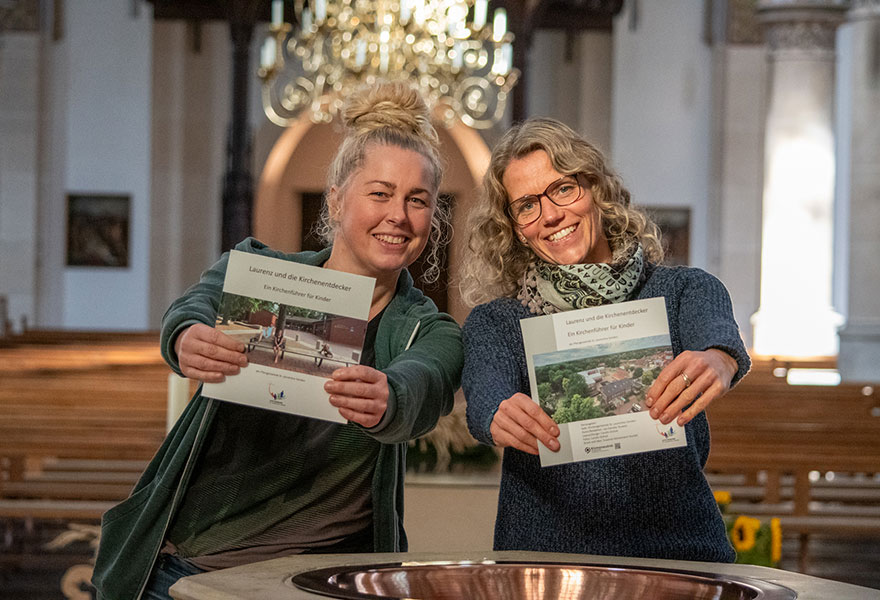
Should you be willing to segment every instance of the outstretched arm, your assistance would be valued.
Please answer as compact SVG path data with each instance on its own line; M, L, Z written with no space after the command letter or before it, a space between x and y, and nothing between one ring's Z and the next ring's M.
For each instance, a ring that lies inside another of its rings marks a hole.
M731 381L737 370L737 363L732 357L722 350L711 348L705 351L686 351L680 354L663 369L647 393L646 405L651 409L651 416L665 424L669 423L677 416L677 424L682 426L690 421L713 401L725 395L730 388Z
M160 347L163 358L177 374L186 375L182 370L178 350L195 350L195 346L188 344L185 348L181 348L183 333L194 325L201 324L212 330L217 317L229 255L225 252L214 265L202 273L200 280L172 303L163 317L160 340ZM204 337L204 333L196 335L191 341Z
M446 415L452 410L454 395L460 384L463 355L460 327L448 314L436 313L422 315L416 335L408 349L396 355L381 371L387 381L388 398L385 413L376 425L367 430L373 437L383 443L395 443L411 440L430 431L435 427L440 416Z
M467 421L471 433L481 443L503 447L512 447L531 454L538 454L538 440L553 451L558 450L558 426L524 391L529 384L524 379L525 359L518 319L513 313L508 314L511 305L489 305L475 307L464 324L465 362L463 374L463 387L467 403Z
M329 403L337 408L341 416L348 420L359 424L366 428L372 428L379 424L387 410L389 395L389 389L387 377L384 373L368 366L362 365L338 368L333 372L329 381L324 384L324 389L330 394Z
M716 277L699 269L689 269L669 317L670 322L677 325L683 350L663 370L648 391L646 403L651 408L651 415L666 424L675 419L679 425L685 425L712 402L724 396L750 369L750 358L745 348L735 319L728 291Z

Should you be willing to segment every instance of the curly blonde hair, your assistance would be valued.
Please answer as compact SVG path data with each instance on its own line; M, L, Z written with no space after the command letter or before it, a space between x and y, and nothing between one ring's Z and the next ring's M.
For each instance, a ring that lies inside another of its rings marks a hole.
M362 167L368 149L377 146L393 146L417 152L427 159L431 171L430 180L433 211L428 246L427 267L422 278L429 283L436 281L440 273L441 253L449 238L450 224L449 207L438 197L444 169L439 147L439 137L431 122L429 109L420 94L404 82L379 82L362 88L347 99L342 111L345 136L328 170L327 191L335 187L342 196L354 173ZM330 212L326 193L315 232L325 245L332 245L339 223Z
M663 254L659 228L643 211L631 205L629 192L598 149L566 125L556 120L547 118L530 118L507 131L493 150L488 169L483 179L480 200L470 211L468 217L468 253L463 263L460 287L464 301L470 306L502 296L514 296L518 289L518 282L535 254L528 246L518 242L516 228L505 211L509 198L502 181L505 172L511 162L539 150L546 152L554 168L562 175L581 174L588 185L599 212L601 226L613 252L626 247L634 240L641 242L646 259L656 263L662 262Z

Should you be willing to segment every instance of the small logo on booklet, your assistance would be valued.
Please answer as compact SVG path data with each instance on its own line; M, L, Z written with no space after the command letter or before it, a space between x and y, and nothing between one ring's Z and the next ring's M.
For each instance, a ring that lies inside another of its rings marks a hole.
M601 445L592 447L588 446L584 447L584 454L589 454L592 452L608 452L614 450L619 450L621 447L620 443L614 443Z
M270 404L285 404L281 401L283 401L285 397L284 390L279 391L281 392L276 393L272 391L272 386L273 385L269 384L269 394L271 398Z
M668 439L673 437L677 434L676 430L674 426L669 426L658 424L655 427L660 435L664 438Z

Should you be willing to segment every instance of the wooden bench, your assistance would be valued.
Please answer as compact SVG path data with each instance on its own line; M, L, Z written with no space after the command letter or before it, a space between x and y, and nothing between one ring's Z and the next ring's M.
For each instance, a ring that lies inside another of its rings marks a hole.
M169 369L158 352L158 335L43 331L16 336L0 350L0 516L9 519L98 519L108 508L128 496L139 475L165 437Z
M97 520L108 509L127 496L139 479L147 463L139 460L103 459L43 459L37 469L26 472L19 481L4 482L0 496L0 515L10 518L29 519L80 519ZM87 485L89 499L84 499L83 489Z
M40 519L86 520L93 521L99 520L105 512L115 505L116 501L96 501L79 499L75 501L65 500L51 500L29 499L24 500L0 498L0 517L25 520Z
M350 366L359 363L354 358L346 359L334 354L326 355L316 351L297 350L293 348L288 348L285 343L282 347L281 357L282 361L285 353L313 359L316 366L320 366L324 361L331 362L335 362L345 366ZM274 349L272 342L263 340L252 340L246 342L247 347L246 352L251 353L255 348L264 347L270 350Z
M268 339L256 337L246 341L246 353L250 353L257 348L264 348L274 352L274 341L270 338ZM281 351L281 358L283 358L286 347L286 340L282 342L280 347Z
M880 470L880 391L869 385L848 383L837 386L789 385L784 376L787 368L834 368L834 361L814 361L803 363L755 360L752 372L722 400L712 404L707 411L712 439L712 447L706 469L709 479L732 474L741 476L736 485L719 478L713 485L714 489L730 491L733 499L732 512L779 517L784 531L800 536L799 566L802 571L808 570L808 541L811 534L880 536L880 480L875 476ZM826 479L826 473L835 474L834 479Z

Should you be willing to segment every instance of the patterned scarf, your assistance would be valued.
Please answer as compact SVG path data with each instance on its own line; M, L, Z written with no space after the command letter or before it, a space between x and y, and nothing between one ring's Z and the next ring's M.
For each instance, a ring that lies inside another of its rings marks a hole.
M614 253L611 263L559 265L547 263L539 259L532 260L520 281L520 290L516 296L533 314L540 315L624 301L643 283L645 276L643 250L640 243L632 242Z

